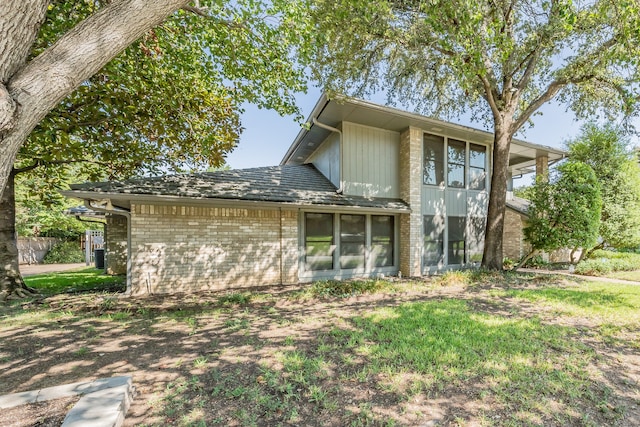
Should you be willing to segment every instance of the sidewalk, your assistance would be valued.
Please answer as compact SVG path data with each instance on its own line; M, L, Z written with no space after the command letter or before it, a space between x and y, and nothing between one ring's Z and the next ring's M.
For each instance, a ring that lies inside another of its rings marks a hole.
M75 263L73 264L34 264L30 265L26 264L21 264L19 267L20 271L23 276L28 276L32 275L59 272L78 269L80 268L87 267L85 263Z

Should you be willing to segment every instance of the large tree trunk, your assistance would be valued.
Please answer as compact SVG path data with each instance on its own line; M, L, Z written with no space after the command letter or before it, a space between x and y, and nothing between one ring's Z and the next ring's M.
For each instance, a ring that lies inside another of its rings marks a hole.
M26 286L19 271L19 259L17 245L17 238L15 226L15 193L14 182L15 174L11 171L7 184L0 200L0 301L15 297L21 298L32 295L37 291Z
M165 18L178 9L188 4L189 0L114 0L72 29L54 44L34 59L25 63L26 57L41 25L48 1L2 0L0 8L0 73L0 163L0 192L4 189L19 149L35 126L65 97L78 87L81 83L97 72L120 52L150 29L161 23Z
M507 187L507 175L509 163L509 153L512 136L510 129L511 123L501 123L503 124L496 123L495 128L492 173L490 193L485 236L484 252L481 267L491 270L503 270L503 235L505 210Z

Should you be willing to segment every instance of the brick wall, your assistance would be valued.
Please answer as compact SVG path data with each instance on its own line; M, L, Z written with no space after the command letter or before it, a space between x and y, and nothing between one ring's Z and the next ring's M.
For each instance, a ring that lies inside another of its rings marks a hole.
M107 274L117 275L126 274L127 266L127 218L121 215L108 215L106 219L105 236L105 265Z
M422 140L423 131L417 128L410 127L400 135L399 165L400 175L400 196L410 207L412 211L410 214L400 214L400 271L406 276L421 276L421 261L423 240L421 195L422 189Z
M227 289L298 282L298 227L296 211L179 206L150 205L133 205L131 210L132 232L132 294L182 292Z
M511 259L517 261L523 256L527 254L530 250L530 246L524 239L523 227L525 226L526 216L510 208L505 208L505 220L503 234L503 256Z

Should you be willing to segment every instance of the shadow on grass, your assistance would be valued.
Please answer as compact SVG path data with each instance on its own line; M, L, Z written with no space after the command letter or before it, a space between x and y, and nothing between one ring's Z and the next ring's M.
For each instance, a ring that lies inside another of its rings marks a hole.
M371 375L383 375L386 388L398 388L398 393L424 393L428 396L450 395L460 388L467 388L493 407L511 408L505 414L515 424L542 423L580 424L586 420L585 416L604 398L603 386L589 378L587 366L596 355L588 347L571 338L571 328L543 324L536 319L510 319L472 311L463 300L445 300L444 301L411 303L391 308L378 309L369 314L352 319L353 329L333 329L332 335L355 355L362 355L368 360ZM464 413L464 403L449 401L449 413ZM411 374L412 384L399 385L397 378ZM603 416L599 412L591 417Z

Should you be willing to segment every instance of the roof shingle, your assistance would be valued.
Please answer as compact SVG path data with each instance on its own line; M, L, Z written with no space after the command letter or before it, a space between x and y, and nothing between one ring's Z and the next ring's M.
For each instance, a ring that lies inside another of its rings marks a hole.
M75 184L71 185L71 191L132 195L178 196L187 198L235 200L262 202L271 202L306 205L329 205L408 210L408 206L401 199L368 198L338 194L334 185L312 165L288 165L190 174L186 174L105 182Z

